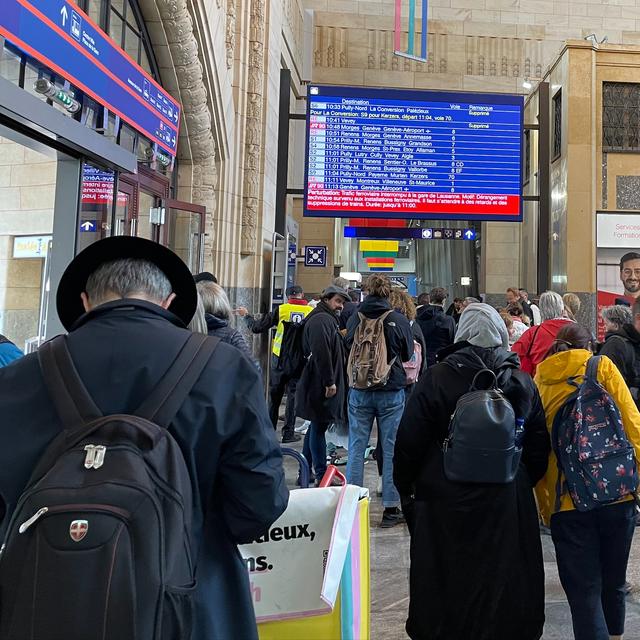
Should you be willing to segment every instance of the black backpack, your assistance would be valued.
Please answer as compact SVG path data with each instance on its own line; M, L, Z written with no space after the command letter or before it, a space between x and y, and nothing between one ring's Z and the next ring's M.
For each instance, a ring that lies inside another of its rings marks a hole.
M279 367L288 378L299 379L302 373L306 361L304 356L303 341L304 321L296 322L283 321L283 333L279 361Z
M513 407L498 387L496 374L487 368L476 373L469 391L460 397L450 421L448 435L443 444L445 476L451 481L469 483L484 483L505 484L513 481L518 469L522 452L522 448L520 444L523 421L517 421Z
M134 415L103 416L84 386L71 359L64 335L44 344L38 353L43 378L65 428L46 449L18 502L7 528L0 558L0 639L12 640L189 640L193 625L192 598L195 587L195 552L191 535L192 505L191 479L180 448L167 429L218 345L218 339L192 334L170 368Z

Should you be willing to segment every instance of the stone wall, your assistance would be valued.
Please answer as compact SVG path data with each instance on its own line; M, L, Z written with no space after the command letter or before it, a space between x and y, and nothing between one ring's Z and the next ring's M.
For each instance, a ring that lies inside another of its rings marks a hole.
M43 259L13 259L13 237L17 235L44 235L52 232L56 176L56 162L45 156L10 140L0 137L0 331L23 348L25 339L36 335L40 298L41 274Z

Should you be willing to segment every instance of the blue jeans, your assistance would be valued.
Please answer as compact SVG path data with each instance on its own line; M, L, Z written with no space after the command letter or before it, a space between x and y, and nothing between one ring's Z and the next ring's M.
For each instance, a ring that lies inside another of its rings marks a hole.
M575 640L609 640L610 635L620 635L624 634L626 570L635 526L634 502L623 502L588 512L568 511L554 514L551 519L551 534L555 546L560 579L571 609Z
M383 485L383 506L387 508L400 506L400 498L393 482L393 459L396 435L404 409L405 395L404 390L390 391L372 391L352 389L349 392L348 406L349 420L349 452L347 468L347 481L351 484L362 486L364 473L364 453L369 441L374 419L376 417L379 433L378 438L382 445L383 459L382 479Z
M330 423L320 423L312 421L305 435L303 443L303 454L309 463L309 467L315 475L317 482L321 481L326 471L327 465L326 459L327 451L325 435Z

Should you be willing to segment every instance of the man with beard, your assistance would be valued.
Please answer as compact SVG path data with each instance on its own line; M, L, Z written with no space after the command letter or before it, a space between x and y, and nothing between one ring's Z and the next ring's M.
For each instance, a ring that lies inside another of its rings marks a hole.
M624 295L631 303L640 296L640 253L635 252L631 252L622 256L620 263L620 279L624 287Z

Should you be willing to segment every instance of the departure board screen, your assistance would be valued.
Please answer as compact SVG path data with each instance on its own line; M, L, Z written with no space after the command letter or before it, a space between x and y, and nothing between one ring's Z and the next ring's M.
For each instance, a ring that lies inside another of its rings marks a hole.
M523 97L515 95L417 91L310 85L308 98L305 212L306 216L522 221L522 181Z

